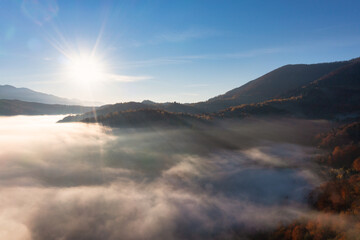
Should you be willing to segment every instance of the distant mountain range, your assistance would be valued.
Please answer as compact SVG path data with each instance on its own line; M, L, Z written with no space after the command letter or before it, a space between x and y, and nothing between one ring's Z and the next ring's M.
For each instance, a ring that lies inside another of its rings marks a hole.
M51 104L74 105L98 105L98 103L94 102L84 101L73 99L71 99L63 98L52 95L31 90L32 89L24 88L19 88L9 85L0 85L0 99L15 100L17 100L29 102L34 102L47 104Z
M66 117L62 122L78 121L91 122L97 121L110 125L125 125L132 121L137 125L141 125L139 121L163 122L167 119L171 119L172 124L178 123L184 120L205 121L212 119L236 118L250 116L273 116L277 115L310 118L318 118L337 119L351 117L358 117L360 113L360 58L351 60L331 63L286 65L268 73L238 88L233 89L222 95L209 99L208 101L190 104L168 103L157 103L147 100L141 102L131 102L106 105L97 108L93 111L83 112L88 108L81 108L77 106L72 106L72 112L81 114ZM52 113L69 111L69 107L38 105L30 104L35 108L28 107L29 103L21 102L7 102L3 100L0 105L0 114L5 115L2 109L19 108L18 112L14 110L10 114L34 114L48 112ZM68 100L45 94L35 92L29 89L15 88L7 85L0 87L0 97L24 93L21 99L25 98L29 101L53 101L68 102ZM43 112L39 107L47 110Z
M4 116L21 115L45 115L68 114L75 114L88 112L92 110L92 107L87 107L76 105L69 105L49 104L45 104L33 102L28 102L16 100L12 100L0 99L0 115Z
M78 100L72 99L74 100L59 97L52 95L39 92L26 88L17 88L13 86L9 85L0 85L0 115L6 116L17 115L42 115L65 114L75 114L84 113L92 110L92 107L88 107L80 106L88 104L92 106L91 102L85 102Z

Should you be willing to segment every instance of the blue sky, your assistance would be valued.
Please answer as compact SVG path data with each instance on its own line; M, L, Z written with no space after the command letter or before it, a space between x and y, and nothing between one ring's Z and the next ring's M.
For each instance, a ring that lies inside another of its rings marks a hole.
M148 99L161 102L169 101L188 102L202 101L241 85L285 64L325 62L350 59L360 56L360 1L336 1L332 0L306 1L246 1L194 0L172 1L168 0L136 1L46 0L0 0L0 84L8 84L20 87L24 87L64 97L99 101L108 103ZM80 54L91 52L106 70L106 79L95 81L78 81L68 76L64 67L68 57Z

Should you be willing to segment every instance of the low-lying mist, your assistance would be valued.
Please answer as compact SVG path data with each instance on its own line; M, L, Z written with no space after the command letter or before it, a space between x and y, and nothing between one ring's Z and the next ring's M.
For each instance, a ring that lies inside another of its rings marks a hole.
M222 239L255 231L270 229L282 223L313 214L306 204L307 193L322 181L315 173L316 166L310 160L319 151L309 145L316 128L327 127L327 123L301 120L250 120L204 129L112 129L93 124L71 123L55 124L62 116L50 116L32 117L19 116L0 118L0 199L0 239L34 239L38 240L59 239L97 239Z

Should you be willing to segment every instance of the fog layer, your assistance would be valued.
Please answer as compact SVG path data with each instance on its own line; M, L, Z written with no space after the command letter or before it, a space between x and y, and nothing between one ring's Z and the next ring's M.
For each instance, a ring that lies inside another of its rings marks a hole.
M325 124L320 122L279 120L275 121L251 121L208 129L182 129L111 129L92 124L71 123L55 124L62 116L46 117L19 117L0 118L0 239L67 239L205 239L220 238L275 227L280 222L287 222L312 213L306 206L306 197L309 191L322 181L314 172L315 167L309 160L317 151L306 145L310 138L311 127L318 128Z

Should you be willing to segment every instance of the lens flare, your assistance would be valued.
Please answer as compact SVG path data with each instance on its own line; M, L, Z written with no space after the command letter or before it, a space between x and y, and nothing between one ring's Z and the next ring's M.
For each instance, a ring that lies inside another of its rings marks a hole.
M105 77L105 73L104 64L95 57L90 55L74 55L69 58L67 64L67 72L70 78L75 81L88 83L101 81Z

